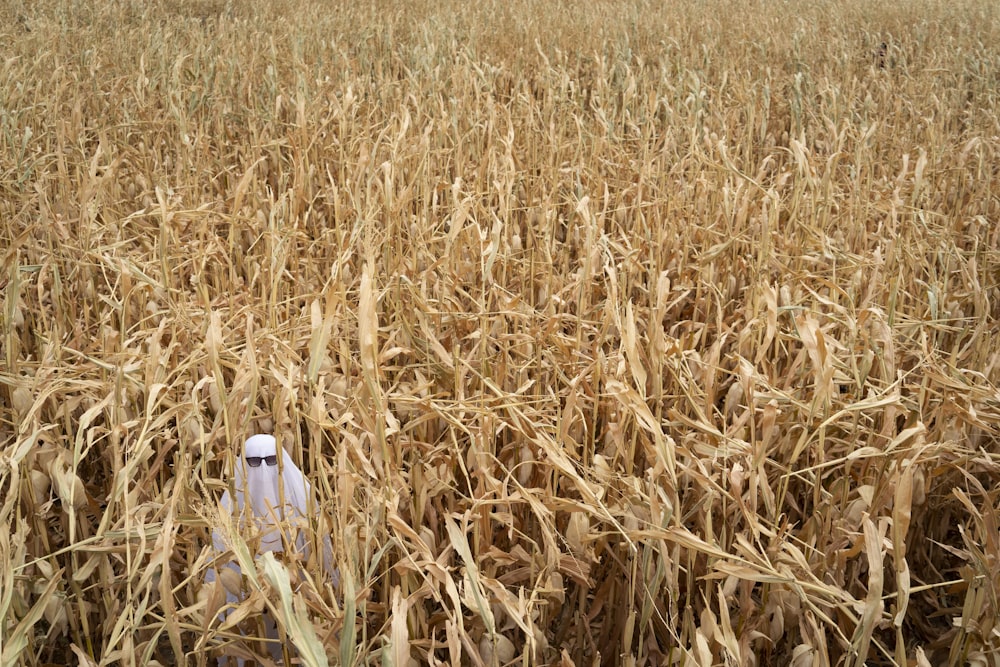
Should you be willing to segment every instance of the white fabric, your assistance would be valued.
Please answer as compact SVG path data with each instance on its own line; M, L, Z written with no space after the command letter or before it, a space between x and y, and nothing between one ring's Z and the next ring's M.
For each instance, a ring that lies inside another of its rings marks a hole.
M251 437L245 442L242 454L237 461L235 473L235 508L228 490L222 495L221 504L223 510L234 514L241 532L248 537L259 532L260 540L258 552L282 552L287 544L305 559L309 558L308 525L308 506L311 495L311 486L288 453L282 448L279 455L274 436L258 434ZM323 535L323 565L335 587L339 587L339 574L333 566L332 544L329 535ZM220 614L220 619L224 619L241 599L240 595L225 586L227 607ZM220 555L230 549L219 529L214 529L212 539L215 552ZM260 466L250 467L246 461L247 457L267 457L280 455L279 464L272 467L262 460ZM274 620L265 612L264 622L268 638L277 639L278 635ZM283 655L279 643L271 642L269 648L272 658L279 661ZM214 567L206 572L206 583L211 584L219 577ZM239 565L233 560L221 566L233 570L238 577L241 573ZM228 658L220 657L217 664L225 665ZM237 658L237 664L242 667L245 660ZM318 508L313 506L313 513L318 515Z
M251 513L242 517L243 521L252 521L255 527L261 531L260 552L268 551L279 552L284 550L283 542L294 542L297 549L302 550L305 546L304 530L295 531L289 530L295 527L306 528L307 504L311 488L289 454L282 447L278 466L268 466L263 460L259 466L251 467L246 461L246 457L262 457L278 455L275 437L268 435L254 435L246 441L242 457L237 461L235 490L237 511L242 512L246 506L246 497L249 496ZM227 510L234 511L228 490L222 497L222 505ZM241 523L244 533L247 533L245 525ZM281 502L283 491L285 503Z

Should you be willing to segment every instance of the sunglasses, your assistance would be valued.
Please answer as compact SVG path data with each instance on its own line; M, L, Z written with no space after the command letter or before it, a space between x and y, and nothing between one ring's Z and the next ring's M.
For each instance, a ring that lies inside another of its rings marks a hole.
M277 454L263 457L248 456L244 457L248 465L255 468L261 465L262 461L266 463L267 466L273 466L277 465Z

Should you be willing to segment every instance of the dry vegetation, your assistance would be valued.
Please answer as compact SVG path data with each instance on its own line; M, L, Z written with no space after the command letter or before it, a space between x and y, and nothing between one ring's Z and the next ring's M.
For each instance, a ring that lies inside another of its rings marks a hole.
M238 653L239 627L218 627L217 600L203 584L211 527L233 528L217 507L239 444L253 430L273 431L313 481L343 580L340 592L271 559L247 574L247 617L269 605L307 664L918 665L1000 664L1000 392L1000 108L1000 24L991 0L916 1L878 8L866 1L699 3L510 0L335 3L312 0L42 0L0 4L0 653L0 664L206 664L221 648Z

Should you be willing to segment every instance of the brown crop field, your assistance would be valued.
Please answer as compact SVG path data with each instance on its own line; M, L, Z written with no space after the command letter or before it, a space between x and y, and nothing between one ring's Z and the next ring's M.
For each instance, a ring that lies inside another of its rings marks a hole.
M213 665L243 656L273 666L261 619L275 618L285 665L647 665L726 666L1000 666L1000 7L993 0L668 2L645 0L368 0L0 0L0 665ZM271 432L312 484L310 540L330 539L339 583L313 557L254 555L262 540L221 507L245 439ZM206 574L233 560L243 567L236 604ZM213 529L234 546L221 554L212 548Z

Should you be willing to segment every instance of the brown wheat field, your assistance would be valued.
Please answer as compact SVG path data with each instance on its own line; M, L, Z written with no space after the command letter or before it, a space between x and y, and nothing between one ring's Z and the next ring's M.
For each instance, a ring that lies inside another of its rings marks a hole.
M286 665L383 665L1000 666L1000 8L990 0L695 2L532 0L149 0L0 1L0 665L211 665L240 657L274 665L259 632L262 613L277 619ZM244 440L255 432L273 433L314 486L313 536L331 535L340 586L323 579L316 563L253 558L255 544L219 506ZM232 558L243 564L244 600L231 608L205 571ZM220 555L210 547L213 528L239 545Z

